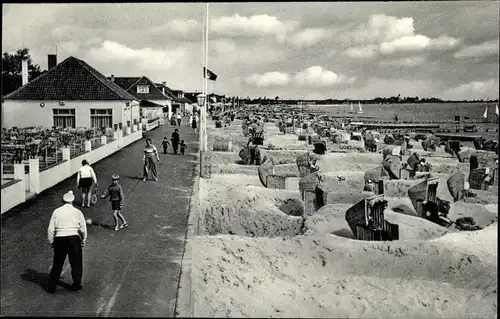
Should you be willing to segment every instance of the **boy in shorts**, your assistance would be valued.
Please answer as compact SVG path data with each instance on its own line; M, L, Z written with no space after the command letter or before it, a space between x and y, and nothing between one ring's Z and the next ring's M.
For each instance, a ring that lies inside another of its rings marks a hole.
M101 197L102 198L110 197L114 220L115 220L115 225L114 230L117 231L124 228L128 227L128 224L125 219L121 212L123 208L124 200L124 193L122 188L119 182L120 177L116 174L112 174L112 184L107 188L105 192ZM119 226L119 218L122 222L123 225Z
M180 151L182 155L184 155L187 147L184 141L185 140L181 140L180 145L179 143L180 149Z

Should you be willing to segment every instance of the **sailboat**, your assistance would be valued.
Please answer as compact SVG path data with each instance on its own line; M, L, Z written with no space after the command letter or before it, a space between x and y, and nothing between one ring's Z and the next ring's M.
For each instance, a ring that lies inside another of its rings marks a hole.
M498 118L499 114L499 108L497 103L496 106L495 112Z
M354 110L352 102L350 104L350 113L354 113Z
M363 113L362 107L359 101L358 102L358 112L356 113L361 114Z
M487 107L486 105L485 110L483 114L483 116L486 120L487 119L488 111L488 105Z

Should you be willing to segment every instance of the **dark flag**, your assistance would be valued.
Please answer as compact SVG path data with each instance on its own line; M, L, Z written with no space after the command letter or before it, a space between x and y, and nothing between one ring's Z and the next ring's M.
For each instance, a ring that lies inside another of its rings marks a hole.
M204 67L203 66L204 77L208 78L209 80L216 81L217 77L217 75L211 71L207 69ZM206 73L206 77L205 75Z

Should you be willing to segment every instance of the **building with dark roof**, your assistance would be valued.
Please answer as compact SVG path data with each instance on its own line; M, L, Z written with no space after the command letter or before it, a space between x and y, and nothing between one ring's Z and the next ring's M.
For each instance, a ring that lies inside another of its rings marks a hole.
M139 100L120 86L108 80L105 76L82 60L74 57L69 57L59 64L51 66L49 70L32 81L3 97L2 110L2 121L5 128L14 126L21 127L39 126L46 127L58 126L71 127L111 127L115 124L121 123L125 126L140 120Z
M167 116L170 117L172 113L172 102L175 98L163 90L157 87L157 85L146 76L138 77L116 77L113 75L108 79L119 86L142 102L141 105L141 112L143 117L148 118L155 118ZM149 101L150 103L146 103L143 101Z

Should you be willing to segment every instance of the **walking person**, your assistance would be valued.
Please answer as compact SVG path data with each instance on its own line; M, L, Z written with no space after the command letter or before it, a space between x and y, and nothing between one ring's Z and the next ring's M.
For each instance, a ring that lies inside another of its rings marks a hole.
M188 120L188 125L191 126L192 125L193 117L190 113Z
M171 138L173 150L174 150L174 154L177 154L178 150L179 143L180 141L180 137L178 131L178 129L175 129L173 133Z
M191 126L193 130L194 133L197 134L197 127L198 119L198 115L197 113L192 117L191 122Z
M119 183L120 176L116 174L112 174L112 184L108 186L105 192L101 197L102 198L110 197L112 212L113 210L113 216L115 223L114 231L117 231L124 228L128 227L128 224L123 215L122 212L124 204L124 194L123 189ZM119 226L119 218L123 222Z
M178 112L176 118L177 118L177 122L178 126L181 126L181 122L182 118L180 112Z
M75 198L74 193L70 191L63 196L64 205L53 211L48 228L48 240L54 250L53 264L50 273L48 284L46 290L50 293L54 293L58 284L66 256L68 256L71 269L73 284L71 288L75 291L82 289L81 285L83 270L83 264L82 247L84 247L87 237L87 231L85 218L82 212L72 205Z
M86 207L90 207L91 201L91 189L93 182L97 188L97 178L93 168L89 165L88 161L84 159L82 162L82 166L79 170L77 174L77 187L81 189L82 195L82 202L81 206L82 208ZM87 203L85 202L87 198Z
M170 144L168 140L168 138L166 135L163 140L161 145L162 145L164 155L165 154L167 154L168 147Z
M156 148L152 143L152 141L149 137L147 140L146 138L146 146L144 150L143 162L144 166L143 167L143 181L146 181L148 177L148 172L151 172L152 178L156 181L158 181L156 167L154 160L154 157L156 157L157 161L160 161L158 152Z

